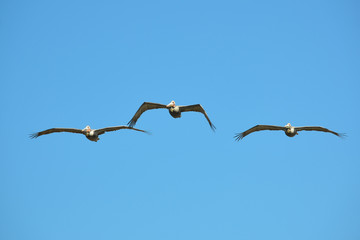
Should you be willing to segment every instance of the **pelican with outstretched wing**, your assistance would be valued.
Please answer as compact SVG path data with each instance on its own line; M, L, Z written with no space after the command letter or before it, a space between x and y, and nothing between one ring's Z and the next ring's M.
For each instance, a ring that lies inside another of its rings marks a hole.
M99 139L99 135L101 135L107 132L116 131L122 129L128 129L147 133L146 131L134 128L127 126L120 126L110 127L98 129L91 129L90 126L86 126L84 129L66 128L53 128L38 132L30 135L30 138L36 138L43 135L59 132L65 132L76 133L85 135L88 140L96 142L101 139Z
M173 118L180 118L182 112L187 112L191 111L195 112L199 112L203 114L207 120L212 130L215 130L216 128L212 123L209 118L203 107L199 104L184 106L179 106L175 105L175 101L171 101L168 105L161 104L148 102L144 102L137 111L133 117L129 122L128 125L131 127L135 126L136 122L145 111L153 109L168 109L170 114Z
M236 134L234 138L238 141L242 139L246 136L254 132L265 130L283 130L288 137L293 137L299 134L296 132L301 131L317 131L328 132L333 134L339 137L343 137L346 135L342 133L338 133L330 130L329 129L318 126L314 126L294 127L289 123L283 127L279 126L267 125L257 125L251 128L244 132Z

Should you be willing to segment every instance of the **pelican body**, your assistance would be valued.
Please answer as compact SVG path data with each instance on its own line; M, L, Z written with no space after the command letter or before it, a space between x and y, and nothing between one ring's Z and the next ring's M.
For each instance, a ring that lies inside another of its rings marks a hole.
M179 106L175 106L175 102L173 100L171 103L167 105L167 107L171 116L174 118L180 118L181 116L181 112Z
M295 127L291 126L291 125L289 122L286 126L285 124L285 134L289 137L295 137L293 136L298 135L297 131L296 131Z
M89 125L87 126L82 130L84 135L87 136L85 137L91 141L98 142L96 141L100 140L99 135L94 129L91 129Z
M147 133L146 131L126 126L120 126L110 127L98 129L91 129L90 126L86 126L84 129L66 128L53 128L39 132L30 135L31 138L36 138L40 136L52 133L59 132L65 132L76 133L85 135L86 138L91 141L96 142L100 140L99 135L101 135L107 132L120 130L121 129L128 129Z

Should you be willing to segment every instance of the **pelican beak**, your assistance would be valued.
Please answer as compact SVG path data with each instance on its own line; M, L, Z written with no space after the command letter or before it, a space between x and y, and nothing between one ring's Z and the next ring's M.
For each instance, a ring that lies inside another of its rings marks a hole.
M170 102L167 106L168 107L174 107L175 106L175 102L174 101Z

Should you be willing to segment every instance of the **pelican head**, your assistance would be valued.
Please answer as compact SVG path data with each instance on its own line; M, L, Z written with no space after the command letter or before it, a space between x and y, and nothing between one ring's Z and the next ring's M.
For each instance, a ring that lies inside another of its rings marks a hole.
M175 101L173 100L166 106L169 107L175 107Z
M291 127L291 125L292 124L288 123L284 126L287 127Z
M92 131L91 130L90 126L88 124L83 130L83 131L88 132Z

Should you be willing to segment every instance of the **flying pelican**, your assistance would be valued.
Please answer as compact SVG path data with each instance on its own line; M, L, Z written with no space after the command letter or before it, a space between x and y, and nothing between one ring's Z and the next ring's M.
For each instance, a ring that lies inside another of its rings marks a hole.
M103 134L107 132L120 130L121 129L127 129L134 130L147 133L146 131L126 126L120 126L110 127L98 129L91 129L89 125L84 128L85 129L65 128L53 128L49 129L39 132L31 134L30 133L30 138L36 138L40 136L52 133L59 132L65 132L76 133L85 135L88 140L96 142L100 140L98 136Z
M296 132L301 131L317 131L328 132L333 134L339 137L343 137L346 135L341 133L337 133L326 128L325 128L318 126L313 126L295 127L288 123L283 127L279 126L267 125L257 125L252 128L251 128L244 132L235 135L234 138L238 141L242 139L249 134L257 131L268 130L283 130L288 137L293 137L299 134Z
M180 118L182 112L187 112L191 111L203 113L213 131L215 131L215 127L211 122L205 111L201 105L199 104L184 106L179 106L175 105L175 101L171 101L168 105L158 104L159 103L144 102L137 111L133 117L127 124L131 127L135 126L136 123L141 114L148 110L155 109L159 109L161 108L168 109L170 114L173 118Z

